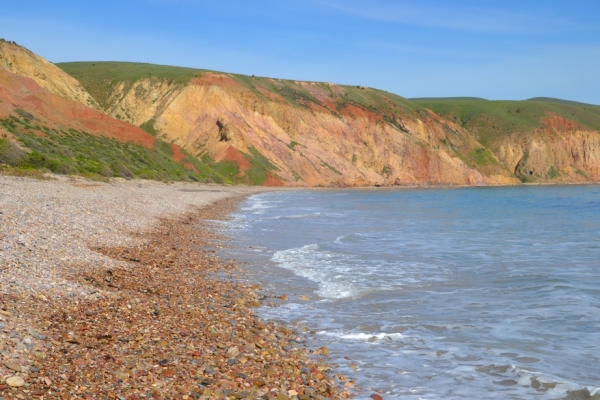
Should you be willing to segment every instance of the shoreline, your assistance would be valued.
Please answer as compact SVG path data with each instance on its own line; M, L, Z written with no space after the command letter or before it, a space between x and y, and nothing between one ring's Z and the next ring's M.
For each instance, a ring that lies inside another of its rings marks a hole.
M208 248L217 237L214 229L202 221L225 218L245 195L267 191L263 188L237 188L133 181L104 184L71 178L43 181L0 176L0 243L1 343L2 350L0 396L18 398L138 399L257 398L299 399L348 397L350 393L341 386L346 378L332 373L324 358L326 348L309 354L304 334L274 322L263 321L255 316L253 310L262 300L258 286L243 283L236 279L237 263L219 260Z

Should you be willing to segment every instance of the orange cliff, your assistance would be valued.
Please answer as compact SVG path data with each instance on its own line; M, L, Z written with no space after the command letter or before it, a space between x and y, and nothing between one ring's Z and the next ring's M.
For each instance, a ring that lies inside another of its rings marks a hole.
M50 62L27 49L12 42L0 40L0 69L10 72L20 76L30 78L34 80L42 87L50 92L62 97L70 99L88 107L98 110L101 110L100 106L84 88L80 85L78 81Z
M105 137L122 142L138 144L150 149L156 147L156 138L135 125L119 120L87 106L85 103L98 105L76 80L57 67L29 51L12 43L0 41L0 120L4 120L12 116L25 117L31 120L31 126L28 133L34 135L45 136L42 127L66 131L72 129L92 135ZM0 127L0 138L7 138L16 143L18 139L1 125ZM180 146L173 145L173 159L180 164L183 159ZM188 165L187 169L194 169Z
M81 130L89 134L108 137L119 141L140 144L148 148L153 147L156 139L138 127L115 119L100 112L84 106L72 100L56 95L43 88L32 79L14 74L0 68L0 119L4 119L12 115L16 110L30 114L41 124L52 128ZM36 134L43 135L43 131Z
M573 183L600 182L600 132L590 128L582 124L564 117L549 113L542 120L539 128L523 133L517 133L501 138L494 143L499 160L509 169L519 176L530 177L534 179L550 180L557 183Z
M280 184L295 186L483 185L515 184L520 181L499 164L479 166L469 157L473 150L482 147L466 130L398 96L371 89L330 84L286 81L272 79L242 77L219 73L204 72L184 85L155 77L141 79L131 84L117 84L109 95L106 108L111 116L118 116L137 125L152 123L154 130L167 140L171 140L195 154L208 153L218 160L225 159L238 164L242 173L258 163L267 162L273 166L263 184Z
M51 124L151 147L155 145L155 136L172 143L172 159L185 163L183 149L209 163L224 160L236 165L239 176L233 181L267 185L342 187L352 186L485 185L517 184L531 176L534 182L588 182L600 180L600 134L593 129L552 114L547 115L537 130L500 135L481 144L477 130L456 123L399 96L382 91L363 87L251 77L207 71L133 63L72 63L78 81L63 70L26 49L5 41L0 41L0 118L5 118L19 108ZM110 64L101 75L102 64Z

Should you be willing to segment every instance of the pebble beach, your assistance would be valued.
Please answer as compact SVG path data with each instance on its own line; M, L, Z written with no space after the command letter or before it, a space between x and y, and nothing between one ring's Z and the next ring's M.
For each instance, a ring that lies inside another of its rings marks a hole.
M0 399L256 399L317 399L350 397L353 384L327 364L327 348L310 349L309 332L297 331L285 324L262 320L254 315L254 310L266 301L285 301L264 294L259 286L239 280L240 268L235 262L219 259L211 248L227 239L218 236L210 221L225 218L244 197L266 189L147 181L112 180L107 183L72 177L52 176L45 180L0 175Z

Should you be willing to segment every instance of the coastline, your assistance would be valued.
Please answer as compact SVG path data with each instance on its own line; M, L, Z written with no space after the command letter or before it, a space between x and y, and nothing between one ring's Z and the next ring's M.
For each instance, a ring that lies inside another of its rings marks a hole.
M262 300L257 286L242 283L235 278L237 264L220 260L208 247L218 238L206 220L224 218L244 196L269 190L264 188L228 187L191 184L165 184L148 181L117 181L106 184L64 177L49 181L0 176L0 269L2 373L0 395L21 398L125 398L130 399L259 398L298 399L347 397L351 394L341 387L346 378L340 375L333 376L323 357L327 350L321 349L310 356L302 334L274 322L265 322L255 316L253 310Z

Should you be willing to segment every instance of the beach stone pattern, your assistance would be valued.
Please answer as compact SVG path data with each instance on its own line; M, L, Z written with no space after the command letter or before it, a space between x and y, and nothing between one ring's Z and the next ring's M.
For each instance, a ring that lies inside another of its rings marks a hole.
M0 176L0 222L1 239L0 304L0 397L26 399L291 399L345 398L351 396L349 380L327 363L327 348L311 350L308 336L281 323L262 321L253 312L264 300L259 287L236 279L239 269L235 262L220 260L210 247L225 239L216 235L210 220L224 218L250 190L151 183L123 182L100 184L66 179L48 182ZM132 212L132 221L127 220L127 212ZM170 205L179 198L182 204Z

